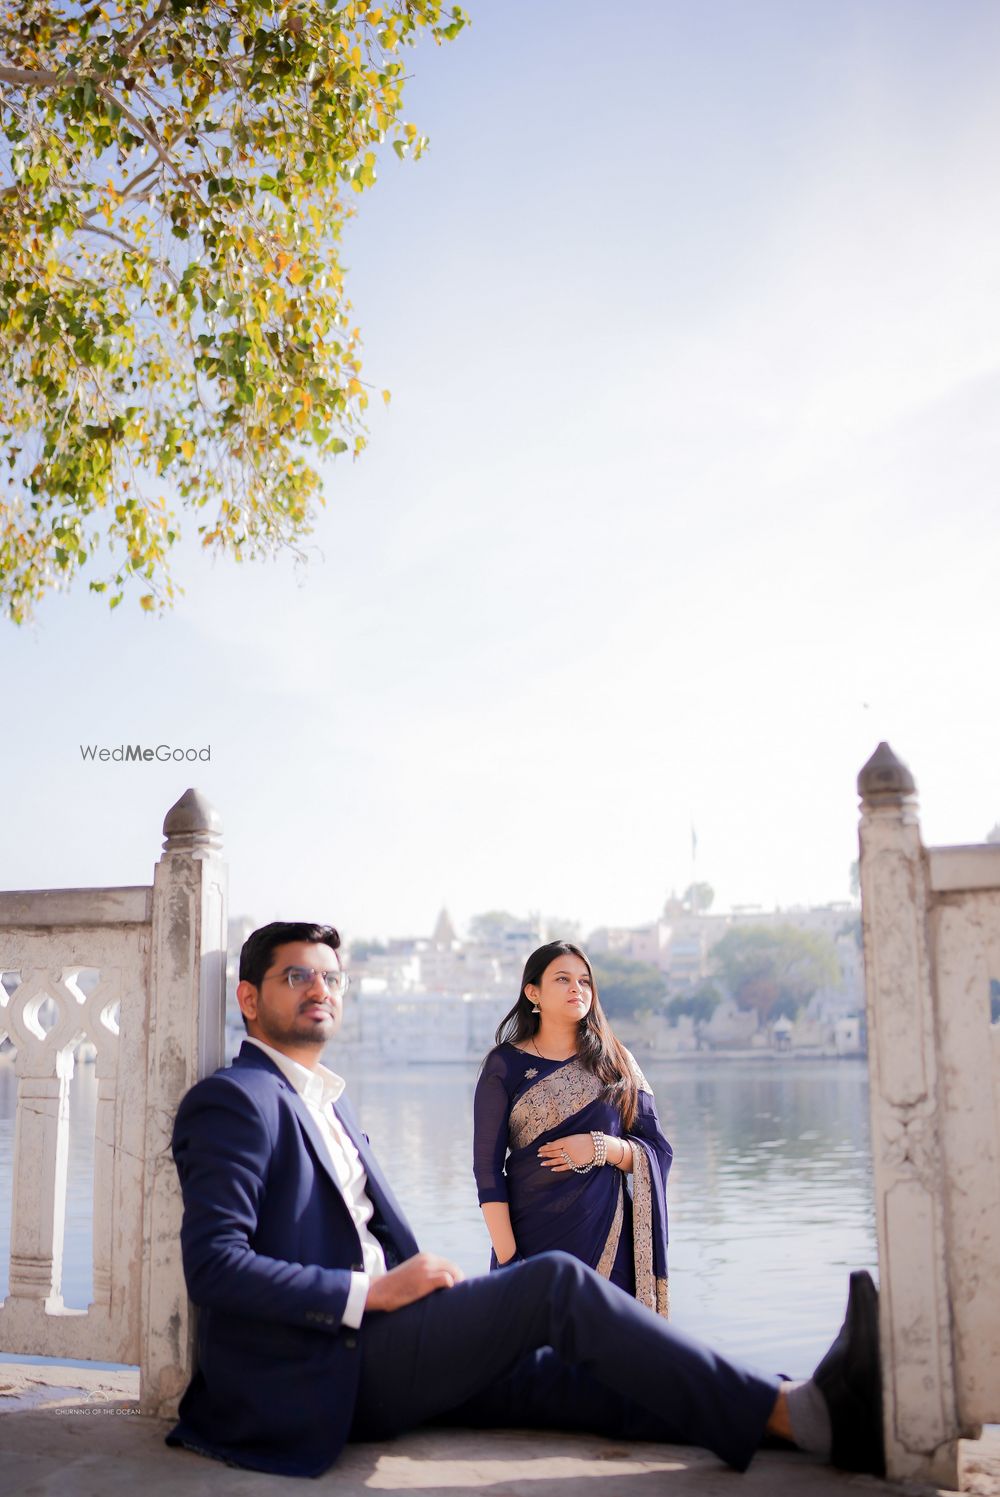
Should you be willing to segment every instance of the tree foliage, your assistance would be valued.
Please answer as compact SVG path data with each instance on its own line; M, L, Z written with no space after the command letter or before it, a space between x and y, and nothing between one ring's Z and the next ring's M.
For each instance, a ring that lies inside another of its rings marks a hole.
M839 965L834 945L827 936L788 925L770 927L748 925L731 928L711 950L713 968L741 1008L756 1010L761 1020L766 1021L784 1014L791 1018L823 986L839 979Z
M388 948L385 943L377 939L359 939L351 942L349 948L349 956L352 963L366 961L373 956L379 956L387 954Z
M129 578L143 579L142 606L153 610L172 598L168 558L180 530L164 489L195 510L201 543L245 559L307 535L321 499L316 461L346 451L361 453L369 392L361 378L360 331L352 325L337 242L353 196L375 183L378 147L388 142L400 157L419 156L426 142L402 116L404 50L424 30L439 40L455 36L467 18L438 0L164 0L81 5L64 0L8 0L0 18L0 451L7 491L0 491L0 601L16 622L51 588L68 584L103 545L110 550L110 573L89 583L116 605Z
M603 953L591 960L601 1005L610 1016L630 1016L638 1013L657 1011L664 1005L667 994L666 980L660 970L651 964L635 961L610 953Z
M670 1000L666 1008L666 1013L671 1023L676 1024L678 1019L683 1016L689 1016L697 1027L709 1022L715 1010L722 1000L722 996L715 984L705 980L687 993L678 995Z
M468 924L470 938L475 941L489 944L502 940L506 932L525 928L532 923L516 916L507 910L494 909L472 916Z
M714 902L715 894L711 885L706 882L693 882L685 891L682 902L685 909L694 913L703 913L708 911Z

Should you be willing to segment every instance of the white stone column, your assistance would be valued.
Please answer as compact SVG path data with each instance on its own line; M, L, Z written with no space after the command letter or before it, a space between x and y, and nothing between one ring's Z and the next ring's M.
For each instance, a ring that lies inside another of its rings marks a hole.
M957 1408L948 1282L940 1120L931 965L927 941L929 893L926 855L921 844L914 779L884 742L861 771L860 867L866 979L871 1126L880 1273L880 1327L888 1475L958 1487L957 1440L961 1432Z
M102 972L100 983L87 1000L84 1011L87 1037L95 1047L95 1078L97 1082L93 1176L93 1281L92 1304L110 1312L114 1277L114 1244L118 1200L116 1194L116 1165L125 1162L116 1156L119 1146L124 1154L125 1139L116 1140L116 1121L119 1075L119 1027L105 1020L105 1016L120 1000L120 969ZM142 1188L133 1168L134 1189ZM143 1097L141 1085L136 1096Z
M21 983L7 1007L6 1025L18 1048L14 1067L18 1080L14 1146L9 1291L5 1307L9 1324L12 1316L37 1323L40 1310L47 1316L73 1316L63 1305L62 1277L69 1137L69 1087L74 1072L73 1043L80 1030L80 1013L73 996L65 986L61 968L24 968ZM38 1015L48 999L56 1006L56 1020L46 1032Z
M51 1056L41 1047L34 1053L19 1049L15 1063L18 1079L14 1154L9 1281L9 1302L42 1300L47 1314L63 1313L62 1270L66 1200L69 1127L69 1086L73 1072L73 1056L67 1049Z
M199 793L189 789L164 820L164 853L154 872L148 1039L148 1083L145 1148L143 1313L140 1364L140 1397L142 1412L170 1417L191 1373L193 1326L180 1257L181 1193L169 1146L178 1103L194 1082L223 1063L224 1039L226 928L226 868L220 857L221 823L217 813Z

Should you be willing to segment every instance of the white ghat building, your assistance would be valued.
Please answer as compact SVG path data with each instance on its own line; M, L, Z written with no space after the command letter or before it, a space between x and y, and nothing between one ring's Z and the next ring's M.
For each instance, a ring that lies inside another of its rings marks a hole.
M356 953L345 949L345 961L353 979L335 1049L342 1052L359 1052L398 1064L479 1061L492 1046L498 1023L515 1001L526 956L547 938L537 922L497 920L471 940L459 939L447 911L442 908L430 937L394 938L378 943L359 943ZM230 919L227 983L226 1056L237 1052L245 1032L235 995L240 947L258 922L248 917Z
M336 1049L379 1057L393 1063L461 1063L480 1060L493 1043L497 1026L516 1000L525 959L538 945L559 935L538 918L479 917L472 937L460 938L446 909L441 909L430 937L397 937L345 947L344 955L352 980ZM651 964L663 971L671 997L690 990L711 975L711 950L727 931L738 925L788 925L825 934L833 941L840 969L839 980L816 993L780 1048L837 1054L862 1054L865 1040L859 1017L865 1007L857 906L847 903L771 912L748 908L722 914L692 913L671 896L659 920L634 928L599 928L587 937L583 946L595 956L607 953ZM666 1056L703 1048L775 1048L770 1028L758 1029L758 1019L726 999L698 1037L684 1018L672 1025L662 1014L615 1019L616 1031L638 1054ZM240 946L258 922L246 916L228 921L226 1055L232 1057L245 1034L235 996Z

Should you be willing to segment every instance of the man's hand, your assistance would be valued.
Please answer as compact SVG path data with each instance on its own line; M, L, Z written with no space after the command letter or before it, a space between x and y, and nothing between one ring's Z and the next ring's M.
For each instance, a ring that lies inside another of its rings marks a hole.
M392 1311L413 1303L439 1289L452 1287L465 1277L460 1268L448 1260L435 1254L421 1252L385 1274L371 1280L365 1307L367 1311Z

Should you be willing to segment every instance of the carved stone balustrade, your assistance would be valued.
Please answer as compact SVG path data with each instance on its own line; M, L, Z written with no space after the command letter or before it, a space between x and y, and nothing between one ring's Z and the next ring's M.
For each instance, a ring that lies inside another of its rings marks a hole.
M873 1156L880 1271L881 1341L889 1476L958 1487L958 1439L979 1437L981 1424L1000 1420L1000 916L1000 845L926 848L921 843L914 778L883 742L859 775L862 914L864 933Z
M166 814L165 843L150 887L0 892L0 1031L16 1046L17 1104L14 1145L9 1294L0 1308L0 1343L7 1353L139 1364L141 1409L154 1415L171 1413L191 1371L191 1326L179 1251L180 1193L168 1146L176 1105L193 1082L222 1062L225 991L226 869L219 855L221 826L216 811L191 789ZM66 1309L61 1288L69 1129L69 1090L76 1048L83 1039L94 1047L97 1084L94 1160L93 1299L86 1312Z

